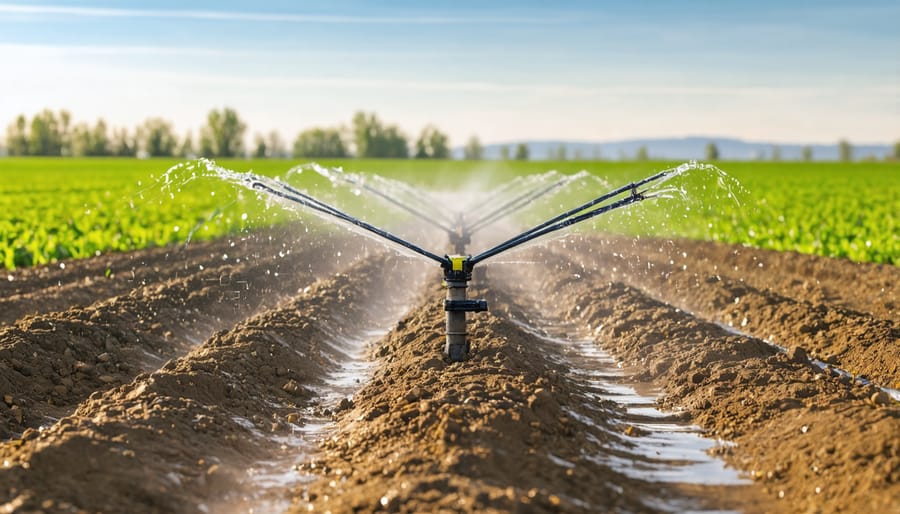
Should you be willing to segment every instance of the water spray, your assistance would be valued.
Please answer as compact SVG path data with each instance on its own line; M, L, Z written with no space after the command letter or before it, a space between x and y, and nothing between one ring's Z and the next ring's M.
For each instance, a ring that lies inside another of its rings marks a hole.
M360 228L388 241L438 263L442 269L447 292L444 308L446 315L446 340L443 354L453 362L464 361L471 349L467 338L466 315L470 312L482 312L488 309L486 299L467 299L467 290L475 265L490 258L548 234L603 214L657 196L639 188L654 182L659 182L678 173L677 169L664 171L618 188L551 218L495 246L473 255L465 253L465 248L470 242L473 233L522 208L537 199L571 182L577 175L565 177L549 185L525 192L470 223L462 212L455 216L453 226L443 223L373 187L358 181L350 182L371 192L434 226L447 232L456 254L442 256L342 211L280 181L273 181L250 175L248 187L300 205Z

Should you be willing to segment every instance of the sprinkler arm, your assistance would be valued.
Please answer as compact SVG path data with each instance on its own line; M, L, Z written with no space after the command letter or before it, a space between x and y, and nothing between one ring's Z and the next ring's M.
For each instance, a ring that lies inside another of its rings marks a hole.
M387 240L443 265L447 260L417 245L350 215L293 188L284 184L278 184L284 189L277 189L259 180L255 180L250 183L251 188L263 191L280 198L294 202L319 212L330 215L348 223L363 229Z

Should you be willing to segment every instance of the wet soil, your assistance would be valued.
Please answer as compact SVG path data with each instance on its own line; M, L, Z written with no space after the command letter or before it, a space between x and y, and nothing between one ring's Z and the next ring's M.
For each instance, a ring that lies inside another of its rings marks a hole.
M568 238L522 252L519 259L478 269L470 296L488 298L491 312L470 315L471 359L459 364L443 360L444 316L439 270L367 248L356 239L305 244L287 254L268 238L206 243L182 250L164 249L90 259L60 267L18 272L0 287L4 307L0 337L0 510L11 512L235 512L253 510L247 492L264 486L247 472L261 463L279 462L291 480L278 493L293 512L666 512L735 510L745 512L900 512L900 404L879 387L895 387L900 379L897 303L898 268L707 243L604 237ZM661 480L635 471L659 466L640 440L653 438L626 412L626 405L585 378L585 371L607 373L590 351L573 358L576 341L620 360L622 380L660 392L657 407L719 441L711 451L746 479L735 483L714 471L697 481ZM347 337L375 326L394 327L371 347L372 371L352 397L328 404L326 377L347 365ZM312 447L299 448L295 435L324 417L332 419ZM409 309L400 317L384 306L402 296Z

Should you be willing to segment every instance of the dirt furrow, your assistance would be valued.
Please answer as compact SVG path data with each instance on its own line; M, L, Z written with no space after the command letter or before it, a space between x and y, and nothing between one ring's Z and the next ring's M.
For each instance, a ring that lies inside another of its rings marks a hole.
M810 299L786 297L771 289L756 287L750 284L765 282L764 277L774 275L767 266L738 274L697 269L702 267L682 257L644 254L639 265L627 254L617 254L609 260L603 258L593 261L582 252L572 254L585 267L602 274L609 280L621 281L636 286L667 302L760 338L770 340L788 348L799 347L812 356L856 375L862 375L886 387L900 387L900 352L896 351L900 337L900 325L894 319L883 319L869 313L854 311L840 305L817 303ZM847 268L846 281L854 280L850 271L855 263L843 262L835 266Z
M636 275L658 275L676 272L695 274L700 277L720 276L743 282L756 289L772 291L782 296L816 304L827 304L853 311L870 314L875 318L896 322L900 317L900 267L878 264L866 263L787 252L782 252L703 241L644 238L638 239L610 236L567 237L566 246L583 256L590 256L593 263L602 263L617 268L618 272Z
M721 450L728 461L751 474L773 498L780 499L783 512L836 512L865 511L898 512L896 498L900 496L900 419L900 405L872 386L861 386L834 374L822 373L800 352L782 354L760 340L737 336L620 282L610 282L605 274L574 279L564 262L559 272L534 271L542 280L543 290L549 292L548 305L567 306L569 320L594 328L598 343L623 360L625 364L643 370L643 377L666 388L665 407L683 409L712 435L735 441L738 445Z
M3 402L0 406L0 437L7 438L38 427L66 414L94 391L101 391L131 380L139 372L157 368L166 360L183 354L217 330L251 314L266 304L272 305L285 294L293 294L313 281L318 274L331 272L343 262L359 258L360 252L345 241L337 244L345 257L336 260L333 242L311 246L281 258L263 257L195 273L189 276L135 289L128 294L103 301L88 307L30 317L0 330L0 390Z
M104 299L125 294L134 289L165 282L217 267L226 268L251 260L257 260L285 253L298 246L297 236L289 232L272 229L251 234L186 245L155 248L126 253L113 253L82 260L68 260L58 264L32 269L17 270L8 274L13 280L0 280L0 326L11 323L27 315L61 311L77 307L84 307Z
M338 430L324 445L324 452L312 468L322 479L299 491L292 512L457 512L596 512L600 511L659 512L659 503L687 508L696 507L701 501L675 486L648 483L626 477L607 463L613 441L624 428L617 425L616 405L589 396L581 383L568 378L566 368L555 363L560 349L530 334L505 317L523 317L519 307L503 296L492 294L493 314L478 314L470 325L471 357L467 362L448 364L439 357L443 343L442 291L435 291L383 341L379 351L380 363L371 381L354 397L354 408L338 415Z
M290 433L302 419L303 408L316 398L313 391L327 371L339 365L341 349L334 343L349 322L364 326L380 313L369 304L390 271L384 259L355 265L349 274L322 281L291 301L219 333L182 358L171 361L158 371L138 376L134 382L90 397L76 412L45 431L29 433L26 439L0 447L5 466L0 472L2 501L6 507L63 511L116 512L186 512L209 511L209 505L237 497L240 476L252 463L271 455L279 444L276 436Z

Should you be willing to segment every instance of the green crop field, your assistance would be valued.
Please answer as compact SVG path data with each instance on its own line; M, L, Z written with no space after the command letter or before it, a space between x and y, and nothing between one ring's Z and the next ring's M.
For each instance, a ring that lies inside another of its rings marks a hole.
M274 208L233 184L182 169L167 178L163 175L176 161L165 160L0 158L0 261L9 269L95 255L105 251L119 251L220 236L291 219L297 215ZM678 188L674 198L652 201L598 220L592 227L598 230L706 239L880 263L900 264L900 163L855 163L723 162L716 165L728 174L724 179L713 171L693 170L667 184ZM321 163L327 166L343 165L346 171L378 174L431 189L448 190L463 188L488 191L515 177L555 170L568 174L585 169L614 187L682 163L676 162L620 162L416 161L349 160ZM582 181L580 186L558 194L522 219L528 223L606 191L598 181ZM222 167L279 177L299 162L286 160L220 161ZM315 174L305 172L291 182L353 211L353 195L335 193ZM355 211L362 216L374 211Z

